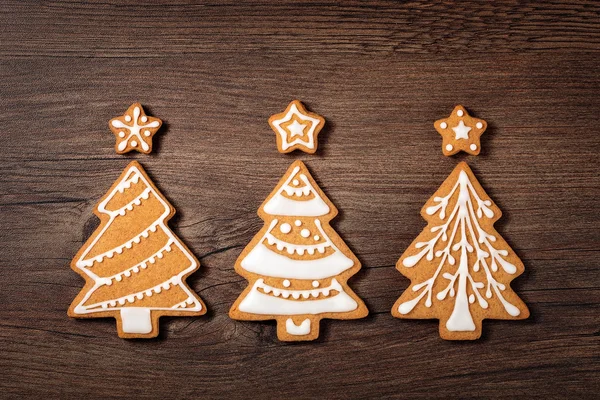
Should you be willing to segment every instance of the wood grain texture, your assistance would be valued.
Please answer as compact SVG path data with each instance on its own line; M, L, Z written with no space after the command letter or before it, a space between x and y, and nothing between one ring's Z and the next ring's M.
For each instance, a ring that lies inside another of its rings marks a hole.
M0 191L0 346L0 397L101 398L398 398L499 397L592 398L599 388L600 255L600 126L598 119L600 108L600 5L594 1L496 2L346 2L339 6L325 2L190 2L126 2L6 1L0 3L0 121L2 128ZM277 342L274 323L232 322L226 313L247 282L232 270L237 256L263 224L255 211L294 159L304 159L321 187L342 212L331 224L362 262L363 268L349 283L370 308L370 317L356 321L323 321L319 341L293 345ZM206 302L210 312L202 318L162 318L160 338L148 341L119 340L112 320L76 321L66 317L66 309L84 283L68 266L71 258L97 225L92 208L132 158L139 160L178 212L170 224L203 264L187 282ZM484 321L483 339L472 343L452 343L439 340L436 321L402 321L390 317L390 308L409 282L394 269L396 260L426 224L419 215L420 208L460 160L466 160L505 216L495 226L522 259L527 271L512 284L533 315L526 321ZM316 155L279 155L267 119L297 97L327 120ZM116 156L107 120L121 114L134 101L140 101L148 113L164 120L152 155ZM480 157L444 157L432 121L447 116L457 103L489 123Z

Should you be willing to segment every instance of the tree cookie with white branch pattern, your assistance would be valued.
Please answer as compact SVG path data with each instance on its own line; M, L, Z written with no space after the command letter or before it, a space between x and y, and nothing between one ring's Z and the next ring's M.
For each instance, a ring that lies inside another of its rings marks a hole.
M258 214L265 224L241 253L235 265L236 272L248 280L249 284L230 309L229 316L234 319L255 321L276 319L277 323L277 337L283 341L302 341L313 340L318 337L320 320L325 318L336 319L354 319L366 317L368 311L364 303L348 286L347 280L359 271L361 264L337 233L328 224L337 214L337 210L317 185L303 163L297 160L290 167L277 186L259 208Z
M115 150L118 154L123 154L133 150L146 154L152 153L152 139L155 133L160 129L162 122L160 119L146 115L140 103L133 103L122 116L109 120L109 127L116 139Z
M71 268L85 279L85 286L71 304L67 315L76 318L97 318L114 317L117 321L118 335L123 338L151 338L157 336L159 331L158 319L162 316L198 316L206 313L204 302L185 284L185 279L199 267L199 263L192 253L167 225L167 221L175 214L175 210L157 189L138 162L132 161L98 204L94 212L100 219L100 225L78 252L71 262Z
M493 226L501 216L501 210L496 206L483 189L466 163L461 162L422 208L421 214L428 224L401 257L396 266L399 271L411 280L411 284L393 306L392 315L398 318L413 319L439 319L440 337L449 340L472 340L481 337L482 319L502 319L515 320L528 318L529 312L527 307L510 286L510 282L524 271L523 263Z

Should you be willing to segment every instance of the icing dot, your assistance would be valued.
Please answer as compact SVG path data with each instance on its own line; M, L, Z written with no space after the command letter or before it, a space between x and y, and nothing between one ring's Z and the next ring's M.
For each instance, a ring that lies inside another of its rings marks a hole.
M310 235L310 231L307 229L303 229L301 232L301 236L305 238L308 238Z
M293 185L297 186L299 185L299 181L296 179L295 179L292 181Z
M295 222L295 226L301 226L302 224L303 223L299 220L296 220Z
M150 136L151 132L147 130L145 131L144 132L145 137L146 136Z
M131 146L134 147L136 147L138 143L137 144L137 140L136 142L135 140L131 142Z
M477 145L473 144L471 144L470 147L471 150L473 151L477 150Z
M127 115L125 117L125 121L130 122L132 120L131 116Z
M119 135L119 137L123 138L125 136L125 132L124 131L120 131L118 135Z
M458 110L457 113L458 116L461 117L465 114L464 113L462 110Z
M290 224L286 223L285 223L280 226L280 231L285 234L289 233L291 231L291 227Z
M316 241L320 240L320 236L318 235L316 235L312 238Z
M440 126L442 129L446 129L447 128L447 124L446 122L442 122L440 125Z
M483 125L481 122L477 122L476 125L477 128L480 129L484 126Z
M142 116L141 119L141 121L145 123L145 122L149 121L148 120L147 116Z
M289 287L291 285L290 281L286 279L286 280L283 281L283 286L285 287Z
M453 150L453 146L451 144L447 144L449 145L446 145L446 149L447 151L451 151Z
M315 288L319 287L319 282L315 280L315 281L312 282L312 286Z

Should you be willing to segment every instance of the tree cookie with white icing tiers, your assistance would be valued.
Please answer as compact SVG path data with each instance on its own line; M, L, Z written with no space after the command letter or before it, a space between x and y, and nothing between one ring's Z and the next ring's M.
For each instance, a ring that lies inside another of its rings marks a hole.
M528 318L529 312L527 307L510 286L510 282L524 272L524 264L492 225L501 217L501 211L488 196L466 163L461 162L422 208L421 215L429 223L399 259L396 268L412 282L393 307L392 315L398 318L411 319L440 319L439 330L441 338L449 340L472 340L481 337L483 319L498 319L515 320Z
M301 341L312 340L318 338L320 320L325 318L336 319L354 319L366 317L368 311L364 303L348 286L347 280L359 271L361 264L328 222L337 215L337 210L317 185L303 163L297 160L290 167L277 186L259 208L258 215L266 223L242 252L235 264L235 271L248 280L249 284L230 309L229 316L237 320L277 320L277 337L283 341Z
M282 113L273 115L269 119L269 124L276 135L277 146L280 153L288 153L297 149L313 155L317 151L318 143L318 135L325 123L325 119L321 116L307 111L303 105L299 100L294 100L288 106L286 110Z
M96 206L94 212L100 219L101 223L71 261L71 268L85 279L85 286L73 301L68 311L68 316L76 318L101 318L112 317L116 319L118 335L123 338L151 338L157 336L159 331L158 319L162 316L198 316L206 313L206 309L202 301L185 283L186 278L199 268L199 262L185 245L168 227L167 222L175 214L175 210L159 191L138 162L133 161L125 169L121 175Z

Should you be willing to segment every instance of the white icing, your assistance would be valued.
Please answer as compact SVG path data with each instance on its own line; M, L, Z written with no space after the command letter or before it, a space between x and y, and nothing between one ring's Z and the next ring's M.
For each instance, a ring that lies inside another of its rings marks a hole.
M285 287L289 287L291 285L290 281L286 279L286 280L283 281L283 286Z
M291 225L287 223L282 223L280 227L280 231L285 234L291 232Z
M120 310L120 314L122 322L122 331L126 333L139 334L146 334L151 332L153 328L152 326L151 313L150 308L134 307L127 307Z
M189 298L182 302L177 304L172 308L186 308L191 305L194 305L196 301L193 297L189 297Z
M299 185L299 181L296 179L295 179L292 181L293 185L297 186Z
M307 124L300 124L298 121L294 120L291 124L287 126L288 131L289 131L292 138L295 136L303 136L304 132L304 128L305 129Z
M447 128L447 124L446 122L442 122L440 125L440 126L442 129L446 129Z
M476 124L476 128L481 129L483 128L483 123L481 122L477 122Z
M144 151L149 151L149 145L145 142L140 133L141 129L152 128L157 128L161 125L159 121L154 121L150 123L146 123L148 118L144 121L144 116L140 121L139 117L141 113L140 107L135 107L133 112L134 114L133 120L129 115L125 115L125 122L132 122L131 125L123 123L122 121L116 119L111 121L112 126L118 129L122 128L129 131L129 135L121 141L118 141L117 149L122 152L127 146L130 139L137 137ZM132 147L136 147L138 144L134 139L130 143ZM138 123L142 121L142 124Z
M100 232L88 246L77 261L75 265L88 275L94 281L94 285L74 309L75 314L86 314L111 310L122 310L136 301L168 289L175 285L180 287L190 298L194 299L194 307L187 307L186 311L198 311L202 309L202 305L183 283L183 277L196 269L198 263L189 252L177 239L174 234L166 225L165 220L170 215L170 206L152 187L150 183L140 172L137 166L131 166L122 180L96 208L100 212L109 215L109 220ZM139 196L123 208L128 211L130 205L135 205L137 199L144 199L145 193L149 190L148 195L154 196L163 206L163 213L140 234L115 248L94 257L87 259L87 255L109 229L114 220L120 216L123 209L112 211L105 208L117 193L122 193L141 180L147 189ZM135 293L111 300L84 306L92 294L100 287L106 285L111 285L114 281L119 282L155 263L157 258L162 258L164 253L170 251L174 245L188 258L189 266L179 273L160 284ZM166 245L149 258L134 266L126 268L118 274L107 277L101 277L95 274L90 267L95 263L101 263L106 258L111 258L130 249L135 245L140 243L143 238L147 238L151 232L155 232L160 229L168 238ZM152 307L151 310L170 310L174 307Z
M483 309L488 309L489 305L485 298L490 299L495 295L509 315L516 316L520 314L520 310L505 300L501 292L507 287L495 279L494 273L498 271L498 265L508 274L516 274L517 268L502 257L508 256L508 249L497 249L492 244L497 238L486 232L478 221L486 218L490 219L494 217L490 200L480 198L465 171L460 171L458 178L448 195L434 198L435 205L427 207L425 211L427 215L438 215L443 224L431 227L431 232L439 232L428 242L416 242L415 249L421 249L417 254L403 258L403 267L414 268L424 256L429 262L438 257L440 261L434 274L424 281L412 285L412 292L421 292L417 297L401 304L397 310L402 314L409 314L425 296L425 307L431 307L433 300L432 296L434 286L444 266L449 266L450 271L457 261L452 253L460 250L458 266L453 273L447 272L441 274L443 278L448 280L448 285L436 294L435 299L442 301L448 297L455 298L453 311L445 326L450 331L475 331L475 327L470 310L470 304L477 304ZM471 271L477 272L483 269L487 283L475 281ZM457 197L453 210L447 215L447 207L455 196ZM433 251L440 239L446 244L441 250ZM469 265L468 253L474 253L477 259ZM479 292L486 287L485 297ZM471 296L466 295L469 287L472 292Z
M355 263L342 253L328 238L322 228L319 220L314 220L316 225L325 241L315 245L299 245L282 242L269 233L278 222L275 218L263 237L241 262L241 267L248 271L265 276L293 279L321 279L334 276L352 267ZM268 243L276 246L281 251L285 250L289 254L297 253L301 255L306 253L310 254L323 253L329 246L335 251L328 256L312 260L296 260L275 252L262 243L265 239Z
M317 288L321 285L320 284L319 282L315 280L315 281L312 282L312 286L315 288Z
M461 139L468 139L469 137L468 133L473 128L467 127L464 123L462 119L457 126L451 129L455 132L455 138L456 140Z
M311 323L310 319L305 319L300 325L296 325L291 318L286 320L286 332L292 335L300 336L302 335L306 335L310 333L310 329Z
M462 110L458 110L457 113L458 116L461 117L465 114L464 113Z
M316 290L300 290L296 291L279 289L266 285L263 279L258 279L247 296L243 299L239 305L239 310L243 312L265 315L288 315L317 314L331 312L347 312L355 310L358 306L355 300L345 293L340 285L334 277L329 287ZM310 300L310 296L317 297L321 295L329 296L322 299L318 299ZM332 290L338 291L338 294L330 296ZM302 298L304 300L297 300L288 299L291 297L294 299L298 299ZM258 290L260 287L265 293Z
M306 185L300 189L296 189L289 186L289 182L298 174L300 167L296 166L293 171L276 194L264 205L263 209L267 214L287 216L305 216L314 217L328 214L330 210L328 206L316 191L310 183L306 175L300 173L299 177ZM312 194L314 196L311 200L292 199L283 196L283 192L289 195L299 196Z
M451 144L447 144L446 146L446 150L448 151L452 151L453 149L453 145Z
M295 222L295 226L299 227L300 225L301 227L302 223L300 220L296 220Z
M316 241L319 241L320 240L320 236L318 235L316 235L312 238Z
M471 150L473 151L477 150L477 145L475 144L471 144L470 147Z
M307 238L310 236L310 231L307 229L302 229L301 233L300 233L302 237Z
M281 138L281 146L284 151L293 146L299 144L305 146L310 149L315 149L315 131L320 122L320 120L301 113L295 104L292 104L289 110L283 118L273 121L272 124ZM295 125L293 123L288 126L291 136L290 134L291 141L288 141L288 132L281 125L291 120L295 116L296 116L303 121L307 121L311 125L305 135L298 130L301 124ZM299 137L293 138L296 136L301 136Z

